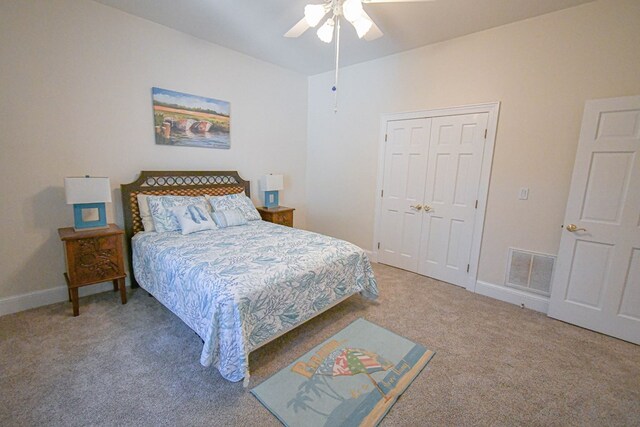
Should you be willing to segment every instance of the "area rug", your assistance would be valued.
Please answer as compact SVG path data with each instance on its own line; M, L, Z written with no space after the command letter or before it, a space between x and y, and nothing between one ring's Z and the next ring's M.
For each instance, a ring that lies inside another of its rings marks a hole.
M251 390L258 400L286 426L376 426L434 355L433 351L363 319L358 319L344 329Z

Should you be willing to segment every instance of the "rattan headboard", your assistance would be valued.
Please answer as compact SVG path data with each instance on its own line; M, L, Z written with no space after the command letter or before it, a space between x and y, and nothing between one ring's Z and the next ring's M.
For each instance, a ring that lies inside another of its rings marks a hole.
M130 184L121 184L121 192L125 225L125 229L130 278L132 287L138 286L133 276L132 262L131 239L135 233L143 230L137 199L137 194L198 196L207 194L216 196L244 192L250 197L250 182L242 179L236 171L142 171L138 179Z

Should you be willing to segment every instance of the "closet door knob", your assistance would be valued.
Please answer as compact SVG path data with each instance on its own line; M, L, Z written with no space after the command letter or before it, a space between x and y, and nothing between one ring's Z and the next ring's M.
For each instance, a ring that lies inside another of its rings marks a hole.
M424 207L420 204L416 205L413 205L409 206L413 209L420 210Z

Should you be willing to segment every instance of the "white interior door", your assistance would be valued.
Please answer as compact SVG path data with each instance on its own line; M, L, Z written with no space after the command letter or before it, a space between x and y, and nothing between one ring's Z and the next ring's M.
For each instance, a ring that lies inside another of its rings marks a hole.
M380 232L379 262L412 271L417 271L421 228L421 212L417 205L421 206L424 190L431 119L415 119L411 120L389 121L387 124L385 150L385 155Z
M565 218L565 222L552 289L548 314L552 317L590 329L640 344L640 96L590 101L586 103Z
M488 113L437 117L432 119L429 154L426 172L426 183L423 200L422 231L418 273L461 286L467 286L474 225L487 126Z

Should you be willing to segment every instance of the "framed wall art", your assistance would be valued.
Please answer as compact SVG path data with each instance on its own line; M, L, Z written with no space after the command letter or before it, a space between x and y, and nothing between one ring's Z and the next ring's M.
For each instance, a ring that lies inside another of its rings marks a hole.
M154 87L152 93L156 144L164 145L200 147L226 149L230 149L230 103L225 101L177 92Z

